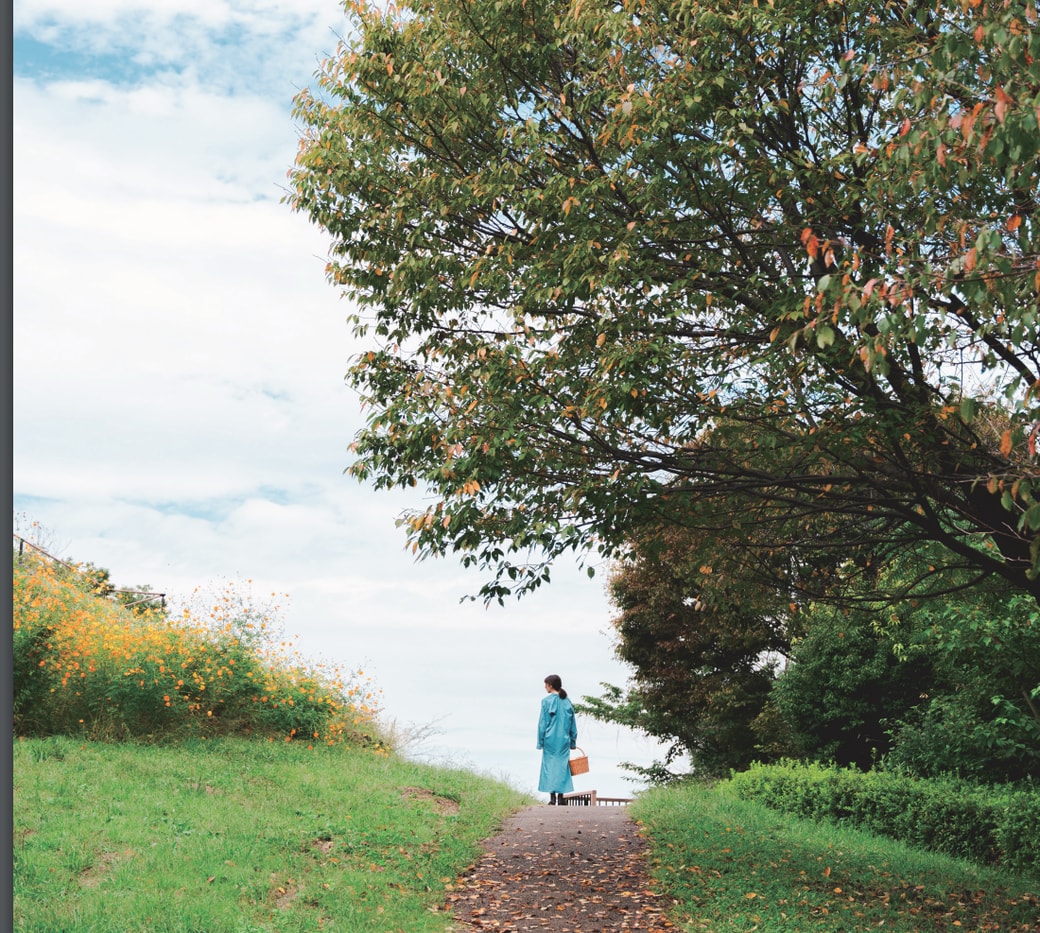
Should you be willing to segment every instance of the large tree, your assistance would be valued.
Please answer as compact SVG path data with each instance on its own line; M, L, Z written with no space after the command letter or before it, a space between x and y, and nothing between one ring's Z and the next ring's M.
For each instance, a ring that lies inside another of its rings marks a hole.
M1040 349L1037 332L1040 277L1040 34L1033 0L950 2L677 0L407 0L393 5L350 3L355 29L296 100L302 137L289 200L332 236L329 277L357 302L356 328L369 344L349 370L370 411L351 470L381 487L420 485L434 496L406 519L410 540L422 555L451 552L492 573L482 592L488 599L526 590L547 579L550 560L571 548L613 555L635 528L662 521L706 529L719 521L755 523L757 547L804 565L860 556L864 565L938 541L943 559L921 565L919 580L968 569L1040 598L1040 521L1033 425L1040 420Z

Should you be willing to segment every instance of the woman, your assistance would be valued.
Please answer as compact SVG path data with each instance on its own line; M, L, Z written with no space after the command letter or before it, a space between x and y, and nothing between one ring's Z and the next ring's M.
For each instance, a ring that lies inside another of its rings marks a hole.
M542 700L538 726L537 748L543 752L539 780L538 791L550 793L550 805L564 805L564 794L574 790L569 765L569 752L576 747L577 733L573 706L562 686L561 678L553 673L544 679L546 695Z

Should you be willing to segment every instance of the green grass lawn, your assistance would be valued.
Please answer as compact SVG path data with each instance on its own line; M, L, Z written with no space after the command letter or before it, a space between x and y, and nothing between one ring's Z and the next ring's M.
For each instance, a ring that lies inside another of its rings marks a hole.
M14 742L14 916L17 933L287 933L325 929L356 933L447 933L453 920L443 908L446 891L481 852L480 842L528 798L499 782L462 770L438 768L347 747L222 738L173 745L105 744L58 737ZM651 866L660 892L676 900L676 918L684 930L743 931L1040 931L1040 881L914 850L864 833L797 820L736 799L720 788L689 786L648 792L630 809L652 841Z
M1040 931L1040 881L921 851L862 832L792 818L728 795L723 784L716 788L690 785L651 792L639 798L631 810L651 839L653 873L660 888L676 900L676 917L686 930L739 931L914 931L1015 931L1033 933Z
M465 771L430 767L343 746L307 748L299 743L220 739L165 746L89 743L67 738L21 740L14 743L14 920L18 933L244 933L334 930L355 933L420 933L450 930L450 916L441 909L446 888L480 855L480 840L493 832L510 811L528 801L517 790Z

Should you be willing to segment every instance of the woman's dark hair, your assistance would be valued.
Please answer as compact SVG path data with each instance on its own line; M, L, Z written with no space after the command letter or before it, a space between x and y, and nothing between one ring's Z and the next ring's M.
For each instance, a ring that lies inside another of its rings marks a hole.
M558 674L550 674L545 678L544 683L550 686L553 690L557 691L562 699L566 699L567 693L562 687L562 681Z

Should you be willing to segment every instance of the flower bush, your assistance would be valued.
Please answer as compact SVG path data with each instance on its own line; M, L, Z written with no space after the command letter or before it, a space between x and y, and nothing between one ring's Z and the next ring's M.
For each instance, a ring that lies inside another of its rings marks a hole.
M374 689L361 670L345 673L335 665L309 663L280 636L275 622L278 606L256 607L231 583L215 598L197 589L191 601L175 614L155 609L138 615L112 600L96 595L87 576L33 553L15 554L13 577L13 673L14 727L16 735L83 735L93 738L174 738L196 735L252 734L269 738L332 744L343 742L381 747Z

